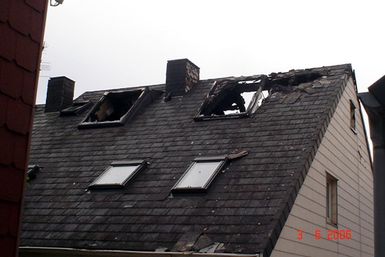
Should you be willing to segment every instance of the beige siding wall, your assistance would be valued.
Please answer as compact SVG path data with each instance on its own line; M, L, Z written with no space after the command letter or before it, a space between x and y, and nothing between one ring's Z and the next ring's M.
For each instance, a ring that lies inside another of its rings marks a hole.
M353 82L350 80L339 103L306 178L302 186L283 230L271 256L275 257L306 256L316 257L335 256L374 256L373 241L373 187L369 156L367 149L364 129ZM326 223L326 171L338 179L338 230L352 230L352 238L348 240L330 240L326 238L328 230L333 230L337 228ZM357 135L350 128L350 99L356 105L357 128ZM314 234L317 229L321 230L322 239L316 241ZM298 230L303 230L303 240L298 240Z

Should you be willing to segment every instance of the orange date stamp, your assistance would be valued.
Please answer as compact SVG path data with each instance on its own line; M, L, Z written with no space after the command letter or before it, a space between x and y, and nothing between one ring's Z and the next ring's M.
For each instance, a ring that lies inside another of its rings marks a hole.
M348 229L338 230L339 229L330 230L326 230L323 235L321 229L315 229L313 235L312 235L315 240L319 240L324 239L331 241L350 240L352 239L352 231ZM300 241L304 239L305 235L304 231L299 229L297 231L297 239ZM309 236L308 233L307 236Z

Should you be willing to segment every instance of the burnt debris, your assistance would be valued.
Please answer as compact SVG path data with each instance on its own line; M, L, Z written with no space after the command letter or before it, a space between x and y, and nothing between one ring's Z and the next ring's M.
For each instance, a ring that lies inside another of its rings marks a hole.
M219 119L226 118L236 118L248 116L256 111L269 96L277 92L282 95L282 102L287 103L294 103L298 101L303 93L312 94L315 90L314 88L318 86L317 81L322 80L322 77L328 75L326 68L313 71L305 70L295 70L285 73L273 73L269 75L261 75L248 77L230 78L215 81L204 102L201 106L195 120Z
M251 110L255 111L257 109L252 107L258 104L258 100L262 95L262 89L266 79L266 75L259 75L261 76L243 77L236 79L230 78L214 82L212 87L200 109L199 113L196 119L201 119L206 117L225 116L240 117L248 114Z

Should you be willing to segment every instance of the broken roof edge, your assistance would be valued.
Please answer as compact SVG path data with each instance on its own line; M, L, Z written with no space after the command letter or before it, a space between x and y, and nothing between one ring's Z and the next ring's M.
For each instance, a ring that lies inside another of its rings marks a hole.
M20 246L19 251L20 257L47 257L51 256L60 257L123 257L182 257L190 256L203 257L263 257L264 255L260 253L252 254L224 253L212 253L184 252L167 252L145 251L114 250L96 250L73 248L47 247Z
M299 171L297 176L296 184L291 186L291 187L286 195L285 203L277 213L275 217L275 225L271 231L270 235L262 245L264 250L263 251L263 256L270 256L279 238L281 232L284 227L288 217L294 204L299 191L305 179L314 159L316 154L333 116L334 116L338 104L346 87L347 87L349 78L352 78L354 83L355 83L353 72L351 65L345 65L345 67L350 67L350 74L344 74L345 77L339 88L335 98L330 106L328 113L325 113L324 120L320 125L320 128L316 130L320 132L318 134L315 141L316 141L314 145L308 153L304 163L300 172Z

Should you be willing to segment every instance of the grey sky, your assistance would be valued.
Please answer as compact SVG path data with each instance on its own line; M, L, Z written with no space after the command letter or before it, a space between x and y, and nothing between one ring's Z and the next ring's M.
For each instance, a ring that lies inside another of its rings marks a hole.
M375 81L385 74L385 39L383 27L385 23L384 6L383 1L331 1L327 0L319 1L255 1L196 0L192 1L180 0L129 0L80 0L65 0L62 6L49 8L45 36L46 48L43 53L43 62L37 99L37 103L44 103L48 78L63 75L76 81L75 97L88 90L92 90L165 83L166 61L171 59L188 58L201 68L201 78L263 74L289 70L295 68L305 68L346 63L352 63L356 73L359 91L363 91Z

